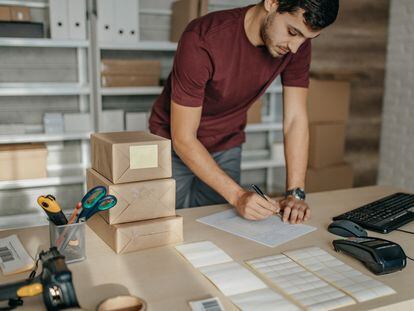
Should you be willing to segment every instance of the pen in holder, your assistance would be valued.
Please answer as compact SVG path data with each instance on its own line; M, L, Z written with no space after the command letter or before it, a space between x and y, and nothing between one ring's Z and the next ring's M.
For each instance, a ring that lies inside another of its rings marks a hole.
M49 221L49 225L50 243L51 246L56 246L60 253L66 257L66 263L70 263L80 261L86 259L85 244L85 227L86 223L84 219L80 219L80 221L76 223L68 224L64 225L56 226L53 222Z

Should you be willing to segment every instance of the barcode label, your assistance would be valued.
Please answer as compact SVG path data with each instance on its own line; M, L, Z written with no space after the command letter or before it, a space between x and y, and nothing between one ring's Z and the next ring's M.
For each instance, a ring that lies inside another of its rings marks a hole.
M216 300L210 300L212 301L208 301L202 302L203 311L223 311Z
M7 247L0 247L0 259L1 259L3 263L13 261L15 259L11 250Z
M224 311L224 309L221 304L217 297L213 297L215 298L203 299L205 300L194 301L190 302L190 305L193 311Z

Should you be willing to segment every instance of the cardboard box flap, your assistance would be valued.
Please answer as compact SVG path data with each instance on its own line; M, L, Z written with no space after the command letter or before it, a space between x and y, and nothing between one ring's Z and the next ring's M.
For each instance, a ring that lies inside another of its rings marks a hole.
M164 141L170 140L147 132L141 131L133 131L131 132L120 132L98 133L94 133L93 135L112 144L119 144L136 143L137 141L141 142Z

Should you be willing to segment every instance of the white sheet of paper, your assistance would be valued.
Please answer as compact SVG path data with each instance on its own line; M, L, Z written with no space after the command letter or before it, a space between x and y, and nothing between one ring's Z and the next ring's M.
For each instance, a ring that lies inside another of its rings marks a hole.
M267 287L262 281L251 272L247 269L235 261L203 267L199 270L215 284L224 295L229 296L265 288Z
M213 243L209 241L200 242L180 245L176 246L176 250L180 252L193 266L197 268L205 266L228 262L233 261L231 257L227 255L224 251L219 248Z
M316 228L308 225L299 224L295 225L284 223L278 216L272 216L264 220L258 221L253 221L247 220L241 217L232 209L227 210L197 219L197 221L227 232L256 242L271 247L275 247L304 235L316 230Z
M19 273L32 269L34 265L34 261L29 255L23 246L17 235L12 235L7 237L0 239L0 267L4 275L8 275L12 274Z
M291 303L284 298L280 295L273 291L268 288L235 295L229 297L235 305L244 311L272 311L276 310L281 311L293 311L300 310L297 306Z

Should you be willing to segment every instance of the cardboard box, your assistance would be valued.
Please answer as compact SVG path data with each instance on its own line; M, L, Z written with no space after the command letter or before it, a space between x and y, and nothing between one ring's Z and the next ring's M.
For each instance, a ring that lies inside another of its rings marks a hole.
M308 166L314 168L320 168L342 163L344 158L345 144L346 127L345 123L315 123L309 125L310 134L309 157Z
M102 87L124 87L145 86L159 86L160 75L102 75L101 80Z
M47 150L45 145L37 143L38 144L22 144L0 145L0 181L11 180L31 179L38 178L47 178Z
M90 189L97 186L105 186L108 193L117 197L118 201L117 205L109 210L101 212L100 215L110 224L117 224L164 217L175 216L175 197L176 193L175 182L172 178L121 184L114 184L104 177L92 169L87 169L87 188Z
M15 6L11 6L10 8L11 14L11 20L14 21L27 22L31 21L31 19L30 8L28 7Z
M171 152L171 140L148 133L147 132L127 132L97 133L91 135L91 146L92 168L115 184L165 178L170 178L172 175Z
M144 75L159 76L161 75L161 65L160 61L156 60L129 59L128 59L102 59L101 64L101 73L104 75L135 75L140 76Z
M9 6L0 6L0 21L11 21L11 11Z
M188 23L199 16L199 0L179 0L172 3L171 28L170 37L170 41L174 42L178 42L180 38Z
M112 225L108 224L99 214L88 220L87 224L101 239L117 253L127 253L172 244L183 242L183 220L181 216L176 216L143 221Z
M317 80L311 79L310 82L308 97L308 117L310 123L319 122L346 122L348 118L350 99L350 82L337 81Z
M100 131L103 132L114 132L123 131L125 127L124 120L124 111L121 109L112 109L110 110L106 110L102 111L102 122L100 125Z
M69 133L72 132L76 132L87 133L92 131L92 126L91 121L90 114L86 113L65 113L64 116L64 130Z
M247 124L250 124L261 123L262 119L262 104L261 100L257 100L259 101L255 101L249 109L247 113Z
M306 179L305 188L308 193L312 192L327 191L332 190L352 188L353 186L353 172L352 168L349 164L343 163L344 164L317 169L308 169Z
M149 131L148 120L148 113L142 112L130 112L126 113L126 130L129 131Z

